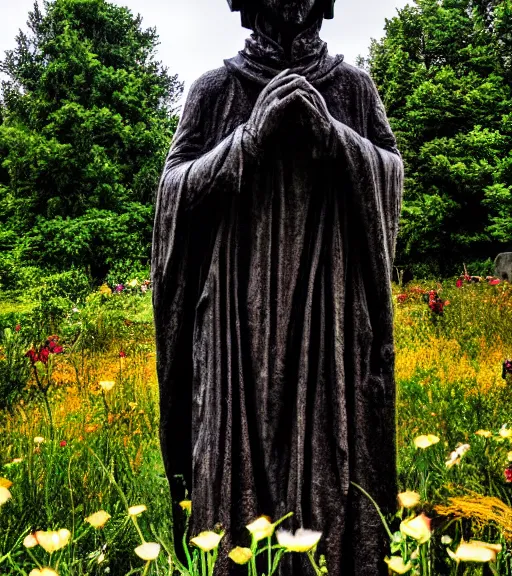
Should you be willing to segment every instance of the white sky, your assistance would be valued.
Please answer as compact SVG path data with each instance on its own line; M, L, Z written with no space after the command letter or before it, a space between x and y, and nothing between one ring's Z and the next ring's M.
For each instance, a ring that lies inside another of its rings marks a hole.
M221 66L224 58L232 57L242 48L249 31L241 28L239 13L230 13L226 0L114 0L116 4L127 6L134 14L141 13L144 27L156 26L161 42L158 56L172 73L177 73L187 90L192 82L205 71ZM413 0L337 0L334 20L325 22L320 36L328 42L330 54L343 53L347 62L353 63L359 54L366 55L371 38L381 38L385 19L396 15L396 9L404 6ZM14 48L14 39L20 26L24 30L28 12L33 7L33 0L0 0L0 59L6 49Z

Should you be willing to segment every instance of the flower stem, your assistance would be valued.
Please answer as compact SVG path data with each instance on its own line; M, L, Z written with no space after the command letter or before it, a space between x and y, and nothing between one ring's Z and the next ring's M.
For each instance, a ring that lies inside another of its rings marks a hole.
M369 493L365 491L362 487L352 481L351 484L362 492L372 503L376 509L379 515L389 537L392 541L393 536L387 522L378 505L375 500L371 497Z

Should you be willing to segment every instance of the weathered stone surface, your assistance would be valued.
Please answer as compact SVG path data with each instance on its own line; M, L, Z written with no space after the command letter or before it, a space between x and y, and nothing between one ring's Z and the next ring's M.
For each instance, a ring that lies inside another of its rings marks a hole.
M507 281L512 282L512 252L506 252L498 255L494 262L495 266L495 276L502 279Z
M287 526L323 530L320 551L326 554L331 576L372 576L388 574L383 559L388 550L384 531L373 505L350 484L354 481L364 487L386 512L394 508L396 495L394 357L390 282L402 192L402 162L375 86L365 72L329 55L319 32L325 5L307 0L286 3L292 7L311 5L304 23L290 22L299 16L290 8L287 22L278 15L279 0L261 0L262 10L245 11L245 21L255 29L244 50L221 67L204 75L192 87L162 176L156 210L152 263L160 397L162 451L175 499L182 498L174 476L182 474L193 498L192 534L221 523L227 531L223 546L247 543L246 524L262 513L275 519L291 510L295 514ZM282 573L298 576L312 572L291 555ZM221 576L234 569L221 553L218 572Z

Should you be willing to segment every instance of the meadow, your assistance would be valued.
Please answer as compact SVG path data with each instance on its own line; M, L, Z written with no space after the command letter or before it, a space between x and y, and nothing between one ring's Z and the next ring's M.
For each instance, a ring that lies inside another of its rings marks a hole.
M104 286L79 301L32 299L24 294L2 294L0 304L0 574L75 576L184 573L205 575L212 573L216 546L209 551L197 544L189 568L179 565L171 538L173 513L189 514L186 502L183 511L172 505L159 449L158 432L158 402L150 293L135 282L116 291ZM390 571L425 576L449 575L512 574L512 404L511 399L512 367L503 363L512 356L512 285L448 281L441 284L424 282L394 288L397 392L397 434L399 489L406 494L395 517L387 518L393 558L388 559ZM273 545L274 557L287 550L283 543ZM324 575L327 569L320 561L314 571ZM257 568L249 561L247 574L254 576ZM252 532L251 548L241 549L255 552L257 543Z

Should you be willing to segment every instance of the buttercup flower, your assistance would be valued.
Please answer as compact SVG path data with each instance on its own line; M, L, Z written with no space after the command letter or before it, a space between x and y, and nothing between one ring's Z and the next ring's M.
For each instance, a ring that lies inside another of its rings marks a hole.
M100 386L103 390L108 392L108 391L112 390L115 385L115 382L113 381L100 381L99 384Z
M50 554L64 547L68 544L71 534L69 530L65 529L61 529L57 531L36 531L34 535L38 543L44 550Z
M44 567L46 568L38 569L33 569L29 574L29 576L59 576L57 572L50 568Z
M4 487L5 486L0 486L0 506L4 504L10 499L11 499L12 495L8 488Z
M160 548L161 548L160 544L151 542L147 543L147 542L135 548L135 552L142 560L148 561L155 560L158 556L160 552Z
M273 535L275 527L266 516L262 516L256 520L245 527L249 530L254 540L259 541L265 538L271 537Z
M145 505L135 505L137 506L133 506L128 509L128 512L130 516L135 516L139 515L148 509Z
M495 562L497 555L502 549L501 545L491 544L478 541L472 541L468 542L462 542L457 549L455 553L449 549L447 551L450 557L457 562L461 561L466 562Z
M422 544L426 542L430 539L431 535L430 525L431 521L428 517L422 514L413 518L402 521L400 528L401 533L408 536L419 542L417 544Z
M398 494L398 500L401 507L406 508L411 508L417 505L420 501L420 495L413 491L406 491Z
M411 562L405 564L401 556L393 556L390 558L385 558L385 562L387 563L390 570L398 574L404 574L411 570L412 566Z
M28 534L23 541L23 545L27 548L32 548L38 545L38 541L34 534Z
M434 435L430 434L428 435L420 435L414 439L414 443L417 448L425 449L439 442L440 438Z
M217 548L224 534L223 533L219 534L211 531L204 531L190 541L193 545L199 548L204 552L208 552Z
M288 531L280 530L276 532L276 537L279 545L285 548L290 552L307 552L317 545L323 533L302 528L297 530L294 535Z
M179 503L180 507L186 512L188 512L190 515L192 508L192 504L191 500L184 500L180 502Z
M92 525L95 528L102 528L105 524L112 516L105 511L101 510L84 519L85 521Z
M236 547L228 554L229 558L237 564L242 565L246 564L252 557L253 555L250 549L248 548Z

